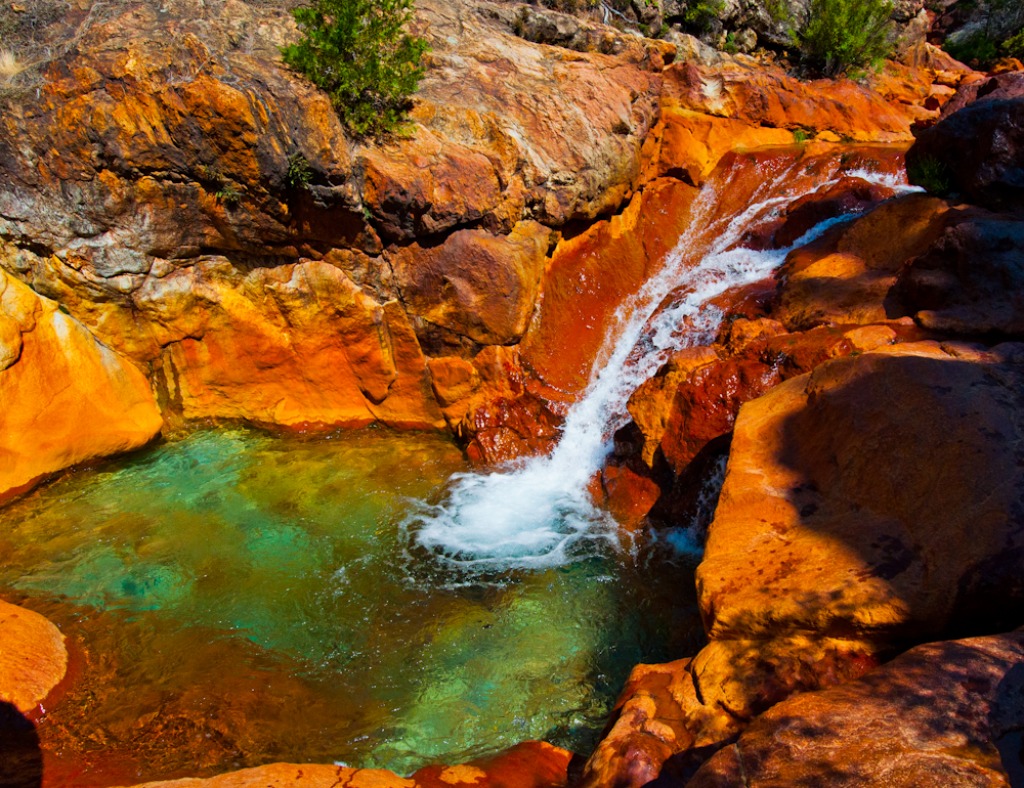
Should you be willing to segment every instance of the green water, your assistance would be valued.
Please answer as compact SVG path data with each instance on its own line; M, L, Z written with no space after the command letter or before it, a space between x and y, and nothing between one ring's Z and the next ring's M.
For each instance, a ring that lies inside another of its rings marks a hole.
M632 664L677 657L691 649L698 626L686 569L651 573L658 556L614 554L543 572L513 572L481 580L453 575L410 544L401 524L414 498L436 499L449 475L465 468L459 451L439 437L368 431L311 440L229 429L203 432L55 482L0 512L0 594L46 614L69 636L78 666L70 689L37 725L54 774L84 785L210 773L272 761L337 762L410 772L430 762L456 762L502 749L524 739L543 739L586 752Z

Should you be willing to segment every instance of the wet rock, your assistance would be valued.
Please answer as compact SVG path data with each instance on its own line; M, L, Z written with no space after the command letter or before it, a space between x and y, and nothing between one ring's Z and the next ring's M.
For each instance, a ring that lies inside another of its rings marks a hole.
M157 435L164 424L145 376L128 360L101 344L78 322L61 311L56 303L39 295L0 270L0 355L4 360L0 376L0 497L25 491L46 476L80 462L138 448Z
M924 637L958 625L974 629L1019 623L1024 617L1024 586L1019 582L1024 546L1016 436L1020 433L1020 348L1008 344L991 353L918 342L825 363L809 376L794 378L742 408L734 433L727 476L697 578L700 603L709 633L715 639L773 637L801 631L850 633L882 643L891 638ZM913 456L896 447L914 446Z
M0 600L0 640L3 644L0 654L0 703L9 703L22 713L36 712L38 706L66 675L68 657L63 636L55 625L39 614ZM0 776L5 776L7 772L0 772Z
M688 784L697 788L714 786L827 785L971 786L1016 784L1023 772L1020 754L1020 732L1024 722L1024 634L1019 633L922 645L855 681L822 691L799 695L781 703L762 715L732 744L715 755Z

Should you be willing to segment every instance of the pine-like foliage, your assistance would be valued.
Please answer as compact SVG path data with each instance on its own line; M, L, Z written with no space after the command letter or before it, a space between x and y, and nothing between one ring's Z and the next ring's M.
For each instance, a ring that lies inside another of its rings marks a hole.
M812 69L826 76L835 76L849 70L871 67L887 55L892 48L892 32L890 20L893 10L892 0L812 0L806 23L797 35L802 56Z
M292 13L305 36L303 40L281 50L285 61L329 94L336 111L350 130L360 136L382 136L399 129L406 120L411 104L409 97L414 93L423 74L422 57L428 47L424 39L406 34L405 28L412 15L413 0L314 0L312 5L295 9Z

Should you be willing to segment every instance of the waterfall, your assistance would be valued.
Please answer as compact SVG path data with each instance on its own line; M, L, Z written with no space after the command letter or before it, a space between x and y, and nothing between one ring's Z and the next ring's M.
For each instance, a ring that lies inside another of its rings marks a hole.
M809 242L843 217L820 224L787 249L756 251L737 246L744 233L777 216L778 210L802 196L793 190L807 161L790 156L781 167L768 166L746 206L736 215L719 216L719 208L734 176L750 164L739 159L723 176L706 184L692 207L688 226L658 272L618 309L592 368L589 385L567 415L559 441L550 455L522 460L499 472L458 474L452 478L441 503L421 503L405 525L411 539L447 565L471 571L548 568L621 547L623 537L610 514L594 506L587 485L609 455L615 430L628 421L626 404L633 391L660 368L673 353L685 347L711 343L724 315L709 302L731 289L762 280L778 267L791 249ZM894 176L862 171L842 173L894 187L899 185ZM819 172L803 193L809 193L834 183L835 163L829 179Z

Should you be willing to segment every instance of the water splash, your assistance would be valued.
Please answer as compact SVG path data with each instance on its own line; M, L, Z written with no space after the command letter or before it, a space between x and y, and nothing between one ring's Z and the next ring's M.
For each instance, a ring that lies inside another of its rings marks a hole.
M613 433L628 420L626 404L631 394L679 349L711 343L724 316L711 302L731 289L761 281L782 263L789 251L814 239L844 216L819 224L787 249L756 251L738 246L745 233L777 218L780 210L805 194L831 186L838 178L852 174L832 168L829 178L819 174L813 183L799 175L807 163L793 157L758 162L762 179L740 212L723 216L721 208L733 179L750 163L739 160L719 181L707 184L693 205L689 223L661 269L618 309L593 366L589 386L567 415L558 444L550 455L520 461L501 472L459 474L453 477L443 500L436 504L421 503L405 524L410 540L433 553L443 564L473 573L552 567L628 546L613 517L594 505L587 486L611 451ZM858 169L856 176L890 187L899 185L892 175ZM798 193L793 184L802 182L807 185Z

